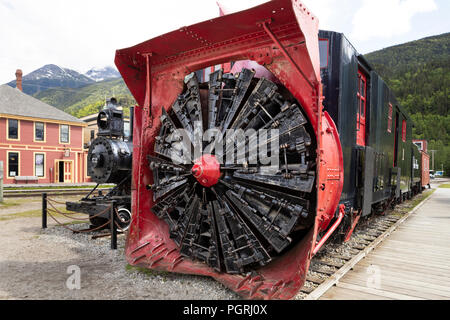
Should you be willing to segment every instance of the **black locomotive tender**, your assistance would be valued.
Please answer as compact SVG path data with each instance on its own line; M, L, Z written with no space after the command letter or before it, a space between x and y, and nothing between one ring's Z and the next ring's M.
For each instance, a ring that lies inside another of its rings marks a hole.
M124 127L124 119L123 110L119 109L115 98L111 98L106 104L105 108L98 113L97 122L98 129L97 138L92 141L88 152L87 161L87 168L88 174L91 178L97 184L89 194L78 202L66 202L66 209L72 211L88 214L93 227L97 227L105 224L110 219L110 211L106 209L108 208L114 200L116 206L119 218L119 226L124 230L128 229L131 219L131 184L132 154L133 146L132 142L133 114L133 108L131 108L130 121L130 135L125 138ZM107 193L104 195L100 189L95 196L94 192L100 184L112 184L117 184Z

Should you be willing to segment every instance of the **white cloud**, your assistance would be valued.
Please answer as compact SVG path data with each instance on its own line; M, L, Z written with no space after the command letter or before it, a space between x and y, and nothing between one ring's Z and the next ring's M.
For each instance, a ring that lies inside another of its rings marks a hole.
M47 0L0 0L0 85L13 79L15 71L19 67L26 74L46 64L52 63L84 72L94 66L114 65L115 50L130 46L184 26L203 21L219 15L219 10L215 0L193 0L187 1L177 0L155 1L129 0L125 1L115 0L79 0L75 1ZM257 5L268 0L220 0L231 10L240 10Z
M0 0L0 84L13 80L15 71L19 67L26 74L46 64L52 63L83 72L95 66L114 65L115 50L134 45L158 35L189 25L218 16L219 11L215 0L167 0L163 1L149 0L64 0ZM407 32L410 27L411 19L416 13L436 10L435 0L365 0L362 4L357 0L303 0L306 6L319 18L319 28L347 32L353 16L353 34L350 34L352 40L367 39L379 36L385 37ZM262 3L269 0L218 0L230 11L242 10Z
M364 0L362 6L355 12L352 23L353 28L350 36L354 39L359 40L368 40L377 37L390 37L402 35L408 33L411 29L411 20L416 14L433 11L438 9L434 0L379 0L375 1L371 0Z
M309 10L318 18L319 22L319 28L328 30L333 29L332 20L336 11L336 6L338 6L340 1L338 0L304 0L302 1Z

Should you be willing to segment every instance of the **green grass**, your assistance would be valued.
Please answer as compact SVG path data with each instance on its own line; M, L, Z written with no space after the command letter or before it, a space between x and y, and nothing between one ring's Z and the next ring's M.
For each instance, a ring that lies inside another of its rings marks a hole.
M19 199L15 198L14 200L6 199L2 202L0 202L0 209L15 206L26 203L30 201L29 199Z
M78 220L74 220L74 221L63 223L61 224L64 225L71 225L80 224L89 223L89 220L83 220L85 221ZM87 215L86 216L87 218Z
M423 192L423 193L418 195L411 200L410 199L412 208L416 207L418 204L433 194L433 191L434 193L436 189L431 189L433 190L428 190Z
M450 188L450 183L447 183L439 185L439 188Z
M128 263L125 267L126 271L142 273L148 276L155 276L159 275L161 276L165 276L169 275L169 272L165 271L159 271L148 269L143 267L133 266L129 264Z
M20 218L41 217L42 215L42 209L33 209L35 210L31 210L8 214L0 216L0 221L2 221ZM52 212L48 214L50 214L60 221L59 218L64 218L64 216L58 213ZM65 214L70 215L75 213L71 211L69 211L65 210L67 209L58 208L58 210ZM51 217L47 217L48 222L49 221L54 221ZM68 223L68 224L79 221L81 220L76 220L74 221ZM83 221L83 223L86 223L87 219L86 221ZM82 222L77 222L80 223Z
M437 189L431 189L433 190L428 190L424 191L420 194L416 195L413 199L408 200L403 203L405 206L400 207L396 206L393 210L391 214L395 216L401 216L409 212L414 209L417 205L430 196Z
M0 221L9 220L19 218L37 217L40 216L42 214L42 210L41 209L37 209L35 210L31 210L15 213L11 214L3 215L0 217Z
M0 202L0 209L3 208L19 205L21 203L9 201L2 201L4 202Z

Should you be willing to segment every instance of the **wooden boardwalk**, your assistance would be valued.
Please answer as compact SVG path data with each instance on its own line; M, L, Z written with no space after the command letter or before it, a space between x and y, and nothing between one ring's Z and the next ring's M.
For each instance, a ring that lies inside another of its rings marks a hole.
M362 260L355 265L353 269L340 279L338 283L321 296L320 299L348 300L383 299L434 299L450 299L450 188L438 188L422 206L405 221L385 240Z

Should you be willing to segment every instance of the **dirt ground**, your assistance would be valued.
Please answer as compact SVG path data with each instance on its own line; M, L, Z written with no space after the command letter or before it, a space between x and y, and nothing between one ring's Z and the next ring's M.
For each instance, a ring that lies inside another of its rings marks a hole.
M48 228L42 231L40 213L41 203L39 198L18 199L6 198L6 205L0 203L0 223L1 227L0 238L1 247L0 252L0 299L226 299L239 299L239 297L219 283L210 278L196 276L150 271L143 272L127 266L123 253L125 235L118 235L118 250L110 250L110 237L92 240L89 234L76 234L56 224L52 219L48 217ZM76 288L75 274L73 269L80 269L80 289ZM74 229L83 229L89 227L85 222L69 226ZM71 219L58 217L61 222L69 222ZM76 200L72 198L55 199L59 201ZM85 219L84 215L76 215Z

